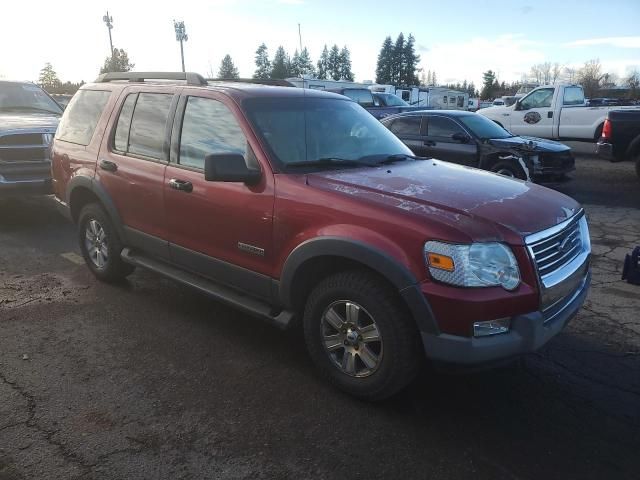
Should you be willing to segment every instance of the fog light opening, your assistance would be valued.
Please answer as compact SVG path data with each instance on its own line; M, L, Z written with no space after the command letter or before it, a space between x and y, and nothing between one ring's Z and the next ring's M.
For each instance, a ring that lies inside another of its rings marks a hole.
M474 322L473 327L474 337L479 337L488 336L505 333L509 332L510 328L510 318L502 318L493 320L480 322Z

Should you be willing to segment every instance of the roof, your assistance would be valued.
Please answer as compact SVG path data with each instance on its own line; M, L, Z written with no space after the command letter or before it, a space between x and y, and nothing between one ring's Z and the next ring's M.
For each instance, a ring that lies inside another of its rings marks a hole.
M402 117L415 116L421 116L428 115L433 116L437 115L449 117L455 117L457 118L467 116L473 116L477 113L464 110L448 110L430 109L421 110L409 111L396 114L388 116L383 119L383 123L389 120Z

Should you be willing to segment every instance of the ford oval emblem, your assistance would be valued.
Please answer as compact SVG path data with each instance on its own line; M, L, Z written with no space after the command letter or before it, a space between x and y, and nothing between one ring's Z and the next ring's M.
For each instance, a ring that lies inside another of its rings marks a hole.
M563 254L567 252L571 248L572 240L571 236L567 236L558 246L558 252Z

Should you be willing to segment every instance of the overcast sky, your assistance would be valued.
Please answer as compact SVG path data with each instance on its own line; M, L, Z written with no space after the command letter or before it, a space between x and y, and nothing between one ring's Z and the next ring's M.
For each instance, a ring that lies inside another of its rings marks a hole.
M464 0L457 2L414 0L386 2L331 0L193 0L142 2L131 0L107 0L96 2L84 0L28 1L3 0L0 34L0 78L36 80L45 62L51 62L62 81L94 80L109 51L108 34L102 17L108 7L114 26L112 31L114 46L125 49L137 70L180 70L179 44L175 40L172 19L184 20L189 38L185 45L186 68L203 74L216 73L223 55L230 54L243 77L251 76L254 69L254 52L261 42L266 42L271 57L279 44L292 53L298 46L298 22L302 27L302 41L316 62L324 44L348 45L357 81L374 79L377 54L386 35L396 36L401 32L414 34L424 70L436 70L439 83L471 80L480 85L483 70L492 69L505 81L520 80L532 64L548 61L577 66L592 58L599 58L605 69L623 77L632 68L640 68L640 0L577 1L567 0L506 1Z

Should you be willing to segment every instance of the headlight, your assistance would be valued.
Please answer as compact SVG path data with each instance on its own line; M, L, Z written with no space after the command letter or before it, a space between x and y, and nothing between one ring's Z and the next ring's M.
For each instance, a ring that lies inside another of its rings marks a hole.
M476 243L469 245L450 244L437 241L427 241L424 246L425 260L431 274L434 279L453 285L468 287L477 287L500 286L507 290L513 290L520 284L520 277L517 262L510 248L502 243Z

